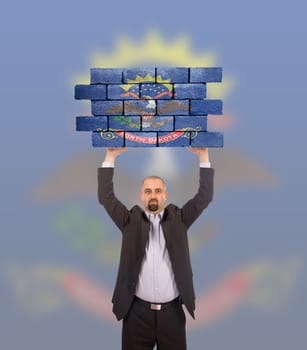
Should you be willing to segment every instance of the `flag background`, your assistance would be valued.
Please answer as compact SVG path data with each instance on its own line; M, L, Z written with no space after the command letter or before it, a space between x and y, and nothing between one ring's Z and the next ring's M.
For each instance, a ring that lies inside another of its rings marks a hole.
M0 17L1 174L0 271L1 310L0 323L1 348L6 350L29 349L119 349L121 327L109 313L109 304L116 273L120 235L96 200L96 169L104 155L104 149L92 149L89 133L75 133L74 116L87 113L90 105L73 99L73 86L89 75L95 55L116 56L120 48L130 63L142 64L142 53L135 49L145 44L147 33L155 32L166 44L172 45L181 38L188 44L184 50L202 63L202 54L212 56L213 66L222 66L230 89L221 91L226 123L216 126L225 133L225 149L210 151L210 158L217 175L216 192L213 203L191 230L191 245L195 284L198 299L211 306L210 312L200 308L198 321L189 323L188 332L189 349L196 349L303 349L306 345L306 238L306 129L305 107L306 93L306 61L307 57L305 7L302 1L282 2L261 0L251 3L240 0L169 2L157 0L150 5L141 1L119 2L88 1L78 4L72 1L41 2L30 0L26 2L3 2ZM156 171L167 179L171 202L182 204L195 189L197 178L197 161L186 149L128 150L118 161L116 180L118 194L128 206L136 202L139 183L145 175ZM129 47L134 48L136 54L129 56ZM232 279L234 273L240 273L239 277Z

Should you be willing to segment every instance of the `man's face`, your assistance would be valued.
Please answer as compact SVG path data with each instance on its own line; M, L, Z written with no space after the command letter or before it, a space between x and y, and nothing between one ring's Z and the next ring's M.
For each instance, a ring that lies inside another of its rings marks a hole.
M144 205L145 210L152 213L156 214L162 211L164 207L165 202L168 196L164 183L161 179L152 178L148 178L144 180L140 194L140 198Z

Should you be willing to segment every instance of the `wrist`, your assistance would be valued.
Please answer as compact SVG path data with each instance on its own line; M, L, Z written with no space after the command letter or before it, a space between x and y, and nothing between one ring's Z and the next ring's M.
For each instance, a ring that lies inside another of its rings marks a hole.
M209 163L210 161L209 162L209 158L208 154L201 154L203 155L199 155L199 162L202 163Z
M116 157L108 155L107 154L103 162L106 163L113 163L114 165Z

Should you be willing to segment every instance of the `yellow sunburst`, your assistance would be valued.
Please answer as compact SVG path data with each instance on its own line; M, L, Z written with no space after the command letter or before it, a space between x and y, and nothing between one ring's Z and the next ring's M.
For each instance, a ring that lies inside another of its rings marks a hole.
M216 55L212 52L202 53L194 53L191 47L190 39L185 35L181 35L173 41L167 41L156 31L150 31L144 37L143 41L138 43L125 36L121 36L117 41L114 52L106 53L97 52L91 55L90 67L100 68L104 67L108 68L113 67L134 67L147 65L162 66L191 67L210 67L219 66L216 62ZM220 99L224 98L233 86L233 79L226 74L223 74L223 83L211 83L207 85L207 97ZM86 75L75 77L73 85L77 84L89 84L89 75L87 71Z

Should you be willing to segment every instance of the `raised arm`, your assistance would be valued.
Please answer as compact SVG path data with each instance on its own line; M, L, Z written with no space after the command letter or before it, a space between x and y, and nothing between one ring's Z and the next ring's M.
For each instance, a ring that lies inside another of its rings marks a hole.
M124 148L107 148L104 162L102 163L102 167L98 168L98 195L99 203L103 205L109 215L118 227L121 230L125 225L127 223L129 212L125 205L115 196L114 191L113 179L115 162L117 157L121 154L127 150Z
M214 169L212 169L209 159L209 155L208 148L189 148L189 151L197 155L199 160L200 168L199 187L197 192L194 197L187 202L182 208L181 211L182 219L187 227L191 226L193 222L197 219L202 212L209 204L213 198L213 189Z
M188 150L192 153L196 154L198 156L200 164L203 163L209 163L209 153L208 148L203 148L189 147Z
M104 163L113 164L113 167L118 156L126 151L126 148L124 147L120 147L122 148L107 148L106 151L104 162Z

